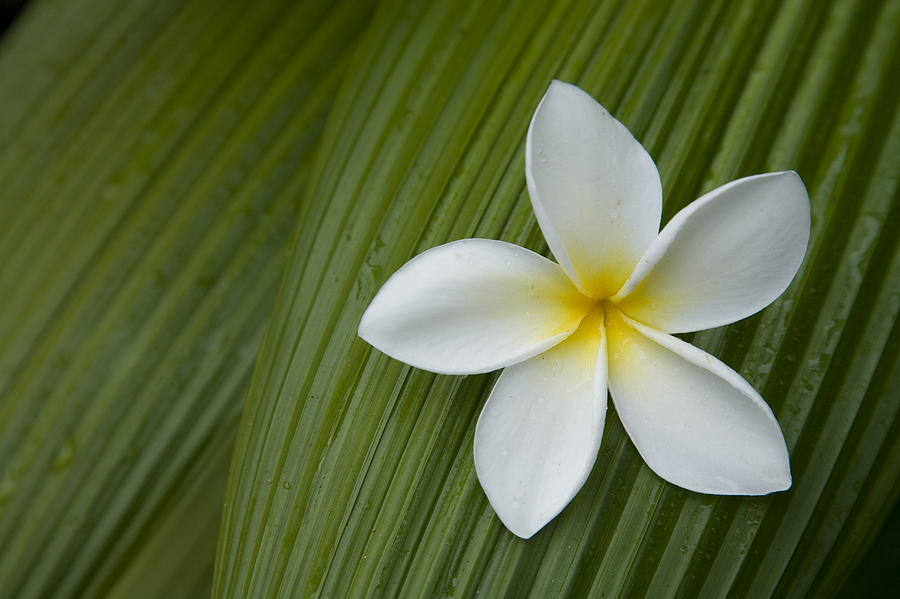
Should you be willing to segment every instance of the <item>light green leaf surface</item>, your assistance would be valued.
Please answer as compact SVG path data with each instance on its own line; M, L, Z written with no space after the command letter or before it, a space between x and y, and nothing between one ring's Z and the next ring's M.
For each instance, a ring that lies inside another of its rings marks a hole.
M897 313L900 308L900 256L897 251L898 187L900 2L721 2L495 3L441 2L383 3L356 52L326 127L314 177L305 191L312 209L301 225L251 385L231 472L215 579L215 596L553 597L558 596L798 596L833 593L894 501L900 457L889 433L897 428ZM472 463L472 432L494 376L445 377L411 369L366 346L354 333L362 311L386 277L413 255L440 242L470 236L496 237L544 250L524 189L523 144L529 118L552 76L580 84L629 127L658 161L664 185L666 219L701 193L738 176L796 168L810 189L813 203L813 237L804 267L787 293L764 313L732 326L696 334L692 340L742 372L774 407L792 453L794 485L791 491L759 499L696 495L662 482L644 465L614 416L609 419L599 460L586 486L561 516L528 542L517 539L501 526L478 487Z
M367 14L358 3L312 4L131 1L117 2L39 2L22 17L0 50L0 205L0 298L0 547L0 597L185 596L208 595L225 482L241 407L301 206L299 190L310 173L311 157L346 63L347 52Z
M364 1L31 0L0 46L0 597L266 597L790 597L835 595L875 536L900 493L900 250L900 0L592 1L382 0L376 9ZM756 317L690 339L741 372L774 407L791 450L794 487L763 499L696 495L659 480L642 461L610 408L600 457L584 489L558 518L527 542L512 536L493 514L475 477L471 448L475 421L496 376L436 376L393 361L356 338L358 319L382 282L411 256L447 240L478 236L507 240L547 253L524 187L524 138L533 111L553 76L582 86L630 128L658 162L664 188L664 221L701 193L742 175L795 168L812 192L814 233L803 269L783 297Z

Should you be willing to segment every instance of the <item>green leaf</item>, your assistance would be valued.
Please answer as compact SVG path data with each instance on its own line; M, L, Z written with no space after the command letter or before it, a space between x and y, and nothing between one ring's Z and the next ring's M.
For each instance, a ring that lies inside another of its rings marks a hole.
M231 470L214 583L215 596L487 596L819 596L835 592L897 498L900 469L898 356L900 173L900 1L790 0L783 2L464 2L382 2L352 60L326 127L317 163L304 195L307 205L254 373ZM692 340L740 371L774 407L791 449L794 488L762 499L692 494L661 481L645 466L615 417L609 416L599 459L584 489L556 520L527 542L504 530L478 487L471 458L474 423L495 375L449 378L411 369L373 350L355 336L361 313L385 278L414 254L447 240L472 236L501 238L545 251L524 188L524 137L532 111L553 76L582 85L635 133L659 163L666 198L664 219L709 188L742 175L796 168L812 192L813 236L804 267L788 293L761 314L729 327L696 334Z
M296 221L304 211L298 193L311 172L311 160L351 48L368 14L361 3L234 3L137 0L121 3L48 0L31 5L0 48L0 252L0 298L0 547L0 595L12 597L195 596L209 589L227 470L243 402Z

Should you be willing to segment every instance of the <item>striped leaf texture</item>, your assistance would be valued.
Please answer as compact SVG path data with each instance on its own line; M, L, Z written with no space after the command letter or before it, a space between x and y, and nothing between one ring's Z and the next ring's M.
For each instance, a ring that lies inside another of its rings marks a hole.
M369 13L359 2L302 3L129 0L125 2L46 0L30 4L0 46L0 443L0 597L197 597L209 594L225 484L243 402L302 205L300 192L311 172L312 157L354 43Z
M900 279L898 174L900 170L900 1L835 0L519 2L395 1L383 1L359 41L325 126L294 245L253 375L230 472L214 579L215 597L708 597L825 596L836 593L898 497L900 377L898 366ZM731 326L695 334L691 340L741 372L771 404L783 428L791 454L794 485L790 491L758 499L693 494L661 481L644 464L613 413L609 416L599 459L585 487L559 517L529 541L518 540L499 523L476 482L471 448L476 419L496 375L449 377L419 371L383 356L355 336L362 311L387 277L411 256L447 240L476 236L502 239L546 252L525 191L524 138L534 108L553 77L579 84L628 126L658 161L664 188L664 220L705 191L739 176L784 169L798 170L812 194L813 235L804 266L789 290L765 312Z
M884 592L871 559L850 575L874 539L873 552L896 546L898 512L881 528L900 493L900 250L900 0L632 0L474 2L458 0L227 0L31 0L0 43L0 597L633 597L873 596ZM772 170L797 169L812 195L813 232L804 267L779 301L749 320L687 337L742 373L773 406L787 438L795 480L791 491L758 499L693 494L661 481L644 465L611 408L598 461L585 487L561 515L528 542L512 536L493 514L475 477L471 445L476 419L497 375L438 376L410 368L375 351L355 336L361 313L388 276L413 255L445 241L474 236L504 239L548 254L524 188L524 138L533 110L553 77L583 86L637 135L659 164L664 188L664 221L703 192L737 177Z

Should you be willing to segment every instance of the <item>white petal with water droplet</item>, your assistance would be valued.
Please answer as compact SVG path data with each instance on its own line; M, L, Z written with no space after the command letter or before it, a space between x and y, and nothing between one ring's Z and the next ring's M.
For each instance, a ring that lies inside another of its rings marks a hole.
M696 492L727 495L761 495L790 488L791 480L787 448L779 426L771 410L755 390L737 373L709 354L681 340L643 325L613 310L607 313L609 360L609 387L618 415L640 454L654 472L667 481Z
M508 529L522 538L529 538L560 512L572 499L585 482L596 459L602 437L606 408L606 351L600 321L592 317L571 337L546 353L504 370L485 405L477 424L474 446L476 472L492 506Z
M574 85L554 81L537 108L528 131L526 147L526 178L531 199L539 224L554 255L576 284L595 297L606 297L619 289L638 260L653 240L659 229L662 199L659 175L652 158L628 130L588 94Z
M775 300L789 285L803 260L810 233L810 202L803 183L794 171L752 176L732 182L708 193L679 212L666 226L644 256L617 297L620 309L637 320L666 332L687 332L728 324L757 312Z

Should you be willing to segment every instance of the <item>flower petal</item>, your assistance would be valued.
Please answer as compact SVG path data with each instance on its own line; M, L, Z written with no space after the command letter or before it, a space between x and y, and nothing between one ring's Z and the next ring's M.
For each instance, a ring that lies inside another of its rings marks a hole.
M607 315L610 391L620 419L639 452L653 471L667 481L695 492L728 495L761 495L790 488L791 480L788 453L780 428L771 410L755 390L741 376L707 353L685 342L634 321L613 309Z
M590 307L589 300L577 291L557 264L533 252L505 242L482 239L465 239L430 249L411 260L390 277L369 305L359 325L359 336L390 356L419 368L444 374L470 374L486 372L523 361L554 346L573 332Z
M609 296L621 287L636 263L655 237L659 229L662 200L660 177L653 160L631 133L588 94L574 85L553 81L534 114L528 133L526 147L526 175L530 196L539 224L554 255L572 279L581 289L598 298Z
M810 233L810 205L808 195L800 177L792 171L752 176L734 181L706 194L680 211L665 227L640 261L624 287L616 295L619 307L631 317L655 328L673 333L699 330L727 324L754 314L772 302L787 288L803 260Z
M483 409L476 428L474 446L475 467L480 482L493 508L507 528L519 537L529 538L560 512L571 500L586 481L598 454L605 418L607 398L606 377L606 350L600 318L588 317L576 334L547 352L503 371Z

